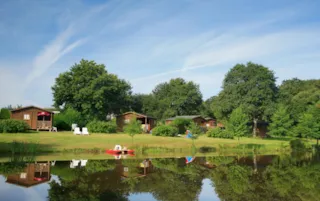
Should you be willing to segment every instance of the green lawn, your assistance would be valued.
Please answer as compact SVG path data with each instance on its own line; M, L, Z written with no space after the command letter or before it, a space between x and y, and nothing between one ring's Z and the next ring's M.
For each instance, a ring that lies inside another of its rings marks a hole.
M89 136L84 136L74 135L70 132L60 132L56 133L44 132L38 133L16 134L0 134L0 152L6 152L10 151L10 143L14 141L26 142L39 144L43 152L48 151L62 151L76 149L91 149L95 148L102 149L106 149L113 148L115 144L125 145L128 147L132 147L131 137L126 134L93 134ZM258 146L261 150L277 150L289 145L289 138L283 139L271 139L249 138L242 138L238 143L238 140L225 139L209 138L205 136L201 136L194 142L198 148L203 147L214 147L217 149L232 149L236 147L247 145L250 147L252 145ZM156 147L182 149L190 148L192 143L192 139L187 139L183 137L158 137L145 134L141 134L134 137L134 147L147 147L149 148Z

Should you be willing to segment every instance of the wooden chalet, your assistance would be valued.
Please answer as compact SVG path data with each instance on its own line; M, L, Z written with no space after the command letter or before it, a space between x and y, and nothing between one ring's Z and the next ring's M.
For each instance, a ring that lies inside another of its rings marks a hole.
M123 127L127 124L130 123L131 120L135 119L140 122L141 122L141 126L144 131L148 133L149 132L155 127L155 123L156 119L147 115L134 112L126 112L126 113L119 115L116 117L116 121L118 130L122 132L123 131Z
M200 115L188 115L184 116L178 116L166 119L166 123L167 125L171 123L176 119L189 119L191 120L198 125L202 127L205 127L207 122L205 118L204 118Z
M11 119L22 120L26 122L29 125L31 129L36 130L52 130L53 114L55 114L51 111L46 110L38 107L32 106L26 106L28 107L24 107L16 109L11 111Z
M50 175L50 163L48 162L45 162L41 163L30 163L26 165L26 167L23 172L18 173L9 175L8 174L6 182L24 187L29 187L33 186L50 181L51 176Z

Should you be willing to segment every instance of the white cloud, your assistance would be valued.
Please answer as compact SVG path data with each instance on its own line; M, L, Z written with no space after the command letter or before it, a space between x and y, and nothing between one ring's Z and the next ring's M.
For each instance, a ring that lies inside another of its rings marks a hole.
M38 77L39 77L44 73L63 56L85 42L84 38L70 44L66 44L70 38L74 33L73 34L74 30L71 26L64 31L52 42L43 49L35 58L33 63L33 67L30 73L27 78L27 84L31 83L32 81Z

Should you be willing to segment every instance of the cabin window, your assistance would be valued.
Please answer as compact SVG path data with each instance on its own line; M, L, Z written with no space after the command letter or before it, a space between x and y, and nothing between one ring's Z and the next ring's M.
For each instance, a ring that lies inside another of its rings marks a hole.
M30 120L30 115L28 114L24 114L24 120Z
M38 121L50 121L51 119L51 117L49 116L38 116L37 120L38 118Z

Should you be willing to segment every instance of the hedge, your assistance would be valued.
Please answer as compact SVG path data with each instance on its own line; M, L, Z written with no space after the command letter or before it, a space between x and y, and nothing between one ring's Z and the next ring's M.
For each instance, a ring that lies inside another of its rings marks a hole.
M206 134L207 134L208 137L219 138L233 139L233 136L230 134L225 130L218 127L217 128L209 129Z
M5 120L0 120L0 133L20 133L27 132L30 128L30 126L25 122L21 120L7 119Z
M162 125L158 126L153 129L152 130L152 135L155 136L160 136L173 137L177 135L178 133L178 128L168 125Z
M102 121L92 121L87 124L88 131L94 133L116 133L117 129L117 126L115 122L113 121L108 122Z

